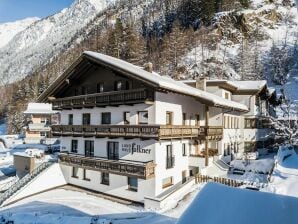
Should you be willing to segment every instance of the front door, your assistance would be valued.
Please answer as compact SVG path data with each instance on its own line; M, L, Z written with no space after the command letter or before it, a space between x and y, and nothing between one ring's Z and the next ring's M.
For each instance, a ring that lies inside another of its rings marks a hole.
M108 160L109 159L114 160L118 160L119 158L119 143L117 142L108 142L107 149Z

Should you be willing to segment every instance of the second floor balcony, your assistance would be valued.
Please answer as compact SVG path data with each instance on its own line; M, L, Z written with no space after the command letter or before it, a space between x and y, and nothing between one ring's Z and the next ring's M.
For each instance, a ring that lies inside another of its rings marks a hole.
M52 134L55 136L63 136L86 137L108 137L115 138L119 137L130 138L144 138L151 139L151 138L160 140L167 139L198 138L202 134L199 126L191 126L169 125L52 125Z
M45 123L31 123L28 125L28 129L31 131L35 131L48 132L51 130L50 125Z
M90 108L98 106L98 107L111 106L130 104L144 103L148 101L154 101L154 91L147 89L137 89L118 91L107 92L76 96L56 99L52 101L53 109L56 110L71 109Z
M149 179L154 177L155 173L155 164L151 161L145 162L141 162L126 160L113 160L105 158L99 157L87 157L83 155L67 153L60 153L59 158L59 163L66 165L87 169L103 172L111 173L119 175L134 177L142 179Z
M157 140L174 139L182 139L191 138L205 140L205 139L214 140L218 140L222 139L223 135L223 127L211 127L213 126L205 127L196 126L178 125L52 125L52 132L53 136L61 137L62 136L85 137L108 137L115 138L119 137L130 138L159 139Z

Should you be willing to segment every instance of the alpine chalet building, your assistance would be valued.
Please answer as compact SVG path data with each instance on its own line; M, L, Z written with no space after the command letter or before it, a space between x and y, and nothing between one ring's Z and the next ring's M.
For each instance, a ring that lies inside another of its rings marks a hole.
M49 102L53 104L53 109L62 111L60 125L52 126L53 135L61 138L61 152L59 158L59 162L68 183L74 185L133 201L144 202L145 197L154 198L172 190L181 183L187 182L189 178L209 164L215 158L225 153L221 143L224 138L224 124L226 116L230 116L233 129L241 130L244 122L242 115L250 112L251 108L245 103L232 97L223 97L215 92L209 92L205 90L206 81L197 81L197 89L184 83L154 73L150 64L143 69L121 60L95 52L84 52L79 59L46 90L39 98L39 102ZM237 150L244 151L243 141Z

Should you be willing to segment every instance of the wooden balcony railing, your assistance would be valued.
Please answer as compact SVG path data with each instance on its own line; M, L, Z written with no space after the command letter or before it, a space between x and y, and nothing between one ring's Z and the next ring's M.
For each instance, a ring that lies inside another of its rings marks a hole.
M190 157L198 157L205 158L206 156L206 151L204 150L201 151L196 153L190 153ZM208 156L211 157L218 155L218 149L214 149L210 148L208 150Z
M141 88L143 89L138 89L119 91L106 92L86 95L76 96L64 98L56 99L52 101L53 109L57 110L68 109L82 108L84 107L89 108L97 106L99 107L112 105L113 106L125 104L130 104L143 103L146 101L154 101L154 93L152 90Z
M223 127L221 126L207 126L209 127L204 126L206 127L201 127L200 133L201 132L200 138L202 139L206 139L207 138L211 140L218 140L222 139L223 135Z
M53 136L65 136L88 137L115 137L138 138L148 138L161 139L198 138L200 134L200 126L187 126L173 125L169 126L165 125L52 125L52 132Z
M153 161L143 162L138 162L126 160L109 160L105 158L97 157L86 157L82 155L65 153L60 153L59 158L59 163L72 166L93 170L98 171L133 177L144 179L149 179L154 177L155 173L154 174L155 165Z

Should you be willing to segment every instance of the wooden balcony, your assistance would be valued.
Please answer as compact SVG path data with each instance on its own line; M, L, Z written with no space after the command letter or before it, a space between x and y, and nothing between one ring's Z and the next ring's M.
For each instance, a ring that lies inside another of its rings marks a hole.
M119 137L130 138L140 138L149 139L151 138L160 140L165 139L173 139L194 138L198 138L200 134L200 126L187 126L173 125L169 126L163 125L52 125L52 135L58 137L63 136L86 137L106 137L115 138Z
M154 101L154 91L146 89L136 89L132 90L116 91L92 94L63 98L52 100L53 110L74 109L86 108L99 107L111 106L126 105L124 104L130 105L140 103L150 102Z
M200 139L205 140L203 139L216 140L221 140L223 137L223 127L221 126L209 126L207 127L201 127L200 133Z
M60 153L59 158L59 163L71 166L92 170L120 175L134 177L142 179L149 179L154 177L155 173L154 174L155 165L153 161L143 162L138 162L126 160L109 160L105 158L97 157L86 157L83 155L64 153Z

